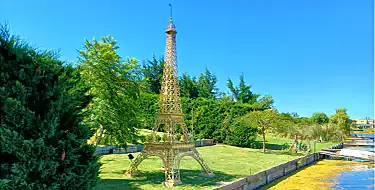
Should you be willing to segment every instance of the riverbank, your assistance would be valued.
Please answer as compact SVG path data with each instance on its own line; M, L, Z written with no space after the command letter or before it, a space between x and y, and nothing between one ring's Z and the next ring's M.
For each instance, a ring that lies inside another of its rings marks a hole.
M313 190L318 189L325 190L323 189L328 189L338 183L334 178L340 175L341 172L347 171L351 171L355 166L359 166L364 164L364 163L348 161L340 160L331 160L325 159L320 161L315 164L294 172L289 176L283 177L268 184L259 189L265 190L266 189L278 190L291 189L301 189L303 186L303 189L309 189Z

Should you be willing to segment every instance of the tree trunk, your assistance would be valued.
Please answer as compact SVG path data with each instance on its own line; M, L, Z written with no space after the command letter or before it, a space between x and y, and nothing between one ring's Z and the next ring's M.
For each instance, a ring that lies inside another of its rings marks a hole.
M297 136L296 134L294 140L295 148L296 154L298 151L298 141Z
M262 132L263 138L263 153L265 153L266 146L265 139L265 130L263 126L262 130L263 128Z
M96 140L95 146L98 146L102 137L104 128L102 124L99 124L100 127L99 134Z
M307 138L308 144L308 152L310 152L311 148L310 140L311 139Z

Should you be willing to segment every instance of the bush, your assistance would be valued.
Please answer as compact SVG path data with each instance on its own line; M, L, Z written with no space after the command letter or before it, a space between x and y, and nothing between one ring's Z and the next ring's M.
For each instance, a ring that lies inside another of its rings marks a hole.
M156 142L160 142L161 140L161 136L157 135L155 135L155 138Z
M98 159L95 155L95 147L86 143L93 132L81 121L84 114L82 110L91 100L85 94L87 90L83 85L78 72L70 66L63 66L62 62L58 61L55 55L49 52L38 52L16 38L10 35L6 29L1 28L0 35L0 162L0 189L89 189L93 187L98 178L98 172L99 168Z
M230 130L226 137L225 143L230 145L242 147L253 148L257 134L259 133L258 129L256 128L251 127L243 123L239 123L235 122L230 128Z

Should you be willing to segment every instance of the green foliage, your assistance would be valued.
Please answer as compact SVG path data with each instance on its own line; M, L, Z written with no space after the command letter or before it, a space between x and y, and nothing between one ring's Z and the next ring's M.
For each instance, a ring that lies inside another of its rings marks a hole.
M259 96L258 94L253 94L250 89L251 89L251 85L246 85L245 82L243 74L240 77L240 82L239 87L234 87L233 83L230 78L229 80L228 78L228 83L227 85L236 101L243 103L255 104L253 103L257 102L257 100Z
M216 140L218 142L224 142L228 133L229 126L230 126L232 121L228 120L228 118L235 118L244 115L252 110L252 108L250 105L232 102L224 102L211 99L202 98L198 98L190 101L182 101L182 105L187 118L191 118L191 109L194 108L194 129L195 139L208 138ZM187 125L190 126L192 120L186 120Z
M58 60L56 55L50 52L42 52L34 49L10 34L6 28L1 28L0 35L0 137L0 189L89 189L93 187L98 178L99 165L95 154L95 147L86 143L92 134L87 125L82 123L82 117L86 114L81 110L89 104L90 98L86 94L87 89L81 81L79 73L70 66L63 66L62 62Z
M84 45L84 49L80 51L81 74L87 84L90 88L89 94L93 96L93 101L87 110L91 114L86 118L86 122L97 126L102 125L104 129L103 133L108 136L113 144L125 145L126 141L131 142L135 132L133 128L138 126L138 122L136 113L138 108L137 103L139 96L139 73L137 65L137 61L133 58L123 61L117 53L118 46L116 42L111 36L103 37L100 42L95 39L91 41L86 41ZM100 142L100 133L98 139Z
M273 110L269 109L271 110L259 111L254 111L247 114L237 119L237 122L241 123L246 126L248 126L255 129L261 133L263 138L263 152L266 149L265 144L266 139L265 138L266 133L270 132L275 131L280 127L280 123L278 119L278 114L277 110Z
M161 137L158 135L156 135L155 138L156 142L160 142L161 141Z
M201 73L197 83L197 87L198 97L207 98L215 98L217 94L217 90L218 90L216 87L217 79L215 75L214 75L206 68L204 73Z
M146 83L146 87L148 91L157 94L161 93L160 92L162 81L163 71L164 63L164 59L163 57L158 60L157 60L154 55L152 61L148 60L143 64L142 71L144 79Z
M230 145L242 147L252 148L253 146L258 133L259 133L259 129L250 124L245 120L242 119L235 122L231 125L229 129L229 133L226 136L225 143Z
M140 97L137 103L138 103L138 119L140 123L140 127L143 128L149 129L153 129L154 125L155 117L159 107L158 103L159 97L159 95L145 92L141 92Z
M349 118L348 114L345 112L348 111L344 108L338 108L337 110L336 108L336 113L331 116L329 121L330 123L338 125L338 128L345 133L343 134L345 135L349 135L350 133L350 126L352 122Z
M346 133L342 130L341 126L334 123L328 123L321 125L322 130L321 135L323 139L323 140L328 141L338 142L342 141L345 134Z
M273 100L272 96L268 95L263 96L259 101L253 103L252 105L254 110L262 111L270 109L274 108L273 107L274 100Z
M313 114L311 118L312 122L316 124L321 124L328 123L329 121L329 119L327 115L323 112L317 112L313 113Z
M191 78L187 73L184 73L180 79L180 85L181 97L185 97L194 99L198 97L198 86L195 77Z

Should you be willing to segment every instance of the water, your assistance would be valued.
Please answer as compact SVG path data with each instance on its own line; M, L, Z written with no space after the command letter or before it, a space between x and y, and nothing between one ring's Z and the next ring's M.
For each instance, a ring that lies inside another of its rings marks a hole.
M327 182L336 182L336 184L330 188L337 189L374 189L374 178L375 172L374 163L369 162L371 163L364 163L359 165L353 166L351 170L349 171L345 171L341 172L338 176L333 179L332 179ZM368 144L370 146L350 147L352 146L346 147L343 148L345 149L352 149L369 151L374 152L374 140L358 140L362 143ZM363 136L368 137L374 139L374 134L355 134L358 136Z
M334 179L329 181L334 181L338 183L333 186L330 188L339 190L344 189L374 189L374 180L375 170L373 166L369 165L359 165L361 166L357 166L353 167L352 171L348 171L340 173L341 174Z
M374 139L375 134L350 134L353 136L361 137L365 137L369 138Z

